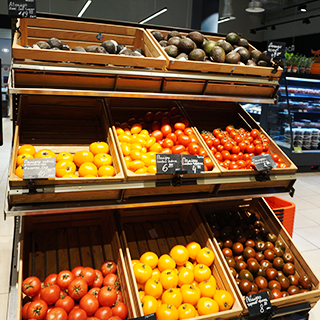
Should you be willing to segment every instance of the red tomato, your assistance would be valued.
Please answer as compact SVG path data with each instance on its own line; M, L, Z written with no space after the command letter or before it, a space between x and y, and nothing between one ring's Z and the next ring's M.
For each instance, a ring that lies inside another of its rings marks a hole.
M207 138L208 140L210 136L209 135L205 133L201 133L201 136L206 142Z
M214 145L214 140L218 140L220 144L220 141L217 139L208 138L206 141L207 146L210 148Z
M68 318L67 312L64 309L59 307L56 307L52 309L48 312L46 316L46 320L67 320Z
M46 302L40 299L39 300L33 301L30 304L27 310L27 318L30 319L42 320L46 316L48 308L48 306Z
M87 317L87 320L101 320L98 318L93 316L91 317ZM109 319L111 319L110 317Z
M81 310L78 306L78 308L74 308L69 314L68 320L87 320L87 316L86 312L82 309Z
M243 140L243 138L242 137L238 135L239 136L235 136L234 139L234 141L238 144L242 142Z
M57 285L51 285L53 286L45 287L41 290L41 299L43 300L49 305L55 304L55 303L60 297L60 287Z
M53 273L49 275L45 278L44 283L44 285L47 286L51 285L56 284L57 276L57 274Z
M178 136L178 140L179 144L180 144L186 147L190 144L188 143L191 143L191 140L189 136L182 134Z
M41 286L41 282L39 278L38 277L30 276L32 277L28 277L23 281L22 286L22 292L28 296L32 297L33 296L37 295L40 290Z
M231 152L234 154L239 154L240 150L241 150L239 146L233 146Z
M238 155L236 154L231 154L230 156L230 160L233 161L238 161L239 159Z
M64 309L67 313L71 313L69 312L74 308L75 304L74 300L69 296L66 296L63 298L58 299L56 303L55 302L55 307L59 307Z
M123 296L121 291L120 290L116 290L117 296L117 301L123 301Z
M177 135L176 137L175 133L169 133L166 138L172 140L174 143L174 145L177 141Z
M199 154L201 156L207 157L207 151L204 149L200 147L198 155Z
M245 142L241 142L237 145L240 147L241 152L244 152L246 150L247 144Z
M79 276L81 271L84 267L82 266L78 266L74 268L73 268L71 272L73 273L75 277L78 277Z
M67 296L67 291L66 293L65 289L60 289L59 298L61 299Z
M118 301L115 306L111 309L114 316L119 316L122 320L126 319L126 318L128 314L128 309L126 305L123 302L119 301Z
M230 170L235 170L239 169L239 166L236 164L230 164L229 169Z
M190 143L188 146L187 151L191 154L195 155L199 154L200 148L200 146L196 143Z
M117 290L120 289L120 284L118 276L114 274L109 274L104 278L103 285L104 286L108 286Z
M96 312L94 315L96 317L101 320L107 320L112 317L112 312L110 308L108 307L100 307ZM69 320L71 320L70 317Z
M258 155L260 155L263 151L263 146L261 145L257 145L256 144L254 153Z
M215 129L213 130L213 134L216 138L218 134L221 134L221 131L219 129Z
M163 134L160 130L156 130L152 132L150 136L155 138L157 142L158 141L159 141L163 139Z
M185 151L185 146L181 145L175 145L171 150L173 154L179 154L184 151Z
M160 130L161 124L159 121L154 121L151 126L151 130L154 131Z
M172 148L174 146L174 142L170 139L166 138L167 139L164 139L163 143L163 147L166 148Z
M218 151L217 150L213 145L210 149L213 154L214 154Z
M223 145L224 149L225 150L230 151L232 149L233 145L231 142L227 142ZM222 138L221 142L223 140Z
M177 130L179 130L184 131L186 127L184 123L180 122L176 122L174 125L174 129Z
M184 131L184 134L189 136L193 134L194 134L192 128L188 127L186 127Z
M72 298L76 300L80 299L86 294L88 290L88 286L86 281L85 280L85 279L80 276L79 277L75 277L68 286L68 293L71 297Z
M250 133L251 137L255 139L259 134L259 130L257 129L252 129Z
M207 157L204 158L204 163L208 170L211 170L213 167L213 162L211 158Z
M22 309L22 316L23 320L24 320L28 319L27 312L28 308L31 303L32 302L28 302L26 303L25 303Z
M284 163L279 163L279 168L287 168L288 166Z
M161 131L164 137L165 137L170 133L172 133L172 129L170 125L169 124L165 124L161 126Z
M98 294L100 290L100 288L94 287L92 288L88 291L88 293L93 295L94 297L98 299Z
M60 272L59 273L57 276L57 284L60 288L64 289L68 287L69 283L74 279L75 275L69 270L64 270Z
M162 117L163 119L164 113L161 111L159 111L155 113L154 118L155 121L161 121Z
M183 131L178 129L179 130L175 130L174 134L178 137L179 137L179 135L183 134Z
M238 156L239 160L242 160L244 155L241 151L238 153Z
M245 168L247 164L248 163L244 160L238 160L237 163L240 168Z
M84 278L88 285L89 286L91 286L93 283L96 277L96 273L94 269L90 267L86 267L81 270L80 276Z
M225 150L223 150L222 149L221 154L223 158L223 160L230 160L231 159L231 155L229 151Z
M277 163L279 159L279 156L276 154L272 154L271 156L273 160Z
M112 316L112 317L108 319L110 320L120 320L122 319L118 316Z
M79 304L81 309L82 308L85 312L86 310L87 315L93 315L99 308L99 302L92 294L88 294L88 293L81 298Z
M101 271L97 269L95 269L95 273L96 273L95 279L92 285L90 285L94 288L100 288L102 286L103 280L103 275Z
M150 112L147 112L144 116L145 121L148 122L152 122L153 120L154 115L153 112L149 111Z
M255 150L255 146L251 144L249 145L247 145L246 150L247 154L248 152L249 154L254 152Z
M238 134L235 130L234 130L229 133L229 134L231 138L235 139L236 136L237 138Z
M253 145L257 146L255 145L261 145L262 144L262 140L258 139L254 139L253 144Z
M229 166L231 162L230 160L225 160L223 163L223 167L228 168L229 168Z
M191 134L189 136L191 140L191 143L198 143L198 140L196 136L197 135Z
M224 139L223 137L220 141L220 144L224 146L226 143L230 142L229 138L224 137Z
M44 288L41 288L37 295L32 297L32 301L38 300L41 299L41 293L43 289Z
M161 154L172 154L172 150L169 148L165 148L161 150Z
M224 161L223 160L223 157L221 153L220 152L216 152L214 156L215 156L216 159L220 162Z
M105 286L101 288L98 294L98 300L101 306L110 307L117 301L117 295L116 290L107 286Z
M234 130L234 127L230 125L226 127L226 131L229 133Z
M223 145L219 145L216 147L217 151L222 152L220 151L224 150L224 146Z
M213 146L216 147L219 145L220 145L220 140L216 138L214 139L213 140Z
M246 153L243 155L243 160L247 161L250 160L250 154Z

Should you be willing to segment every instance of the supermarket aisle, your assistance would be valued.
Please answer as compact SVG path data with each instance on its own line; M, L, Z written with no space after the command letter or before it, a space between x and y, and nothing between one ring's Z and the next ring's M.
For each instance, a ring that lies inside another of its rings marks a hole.
M294 202L296 206L295 223L293 239L305 258L318 276L320 279L320 173L303 173L297 175L297 181L295 185L296 192L294 198L286 195L281 195L281 198ZM9 319L7 316L9 292L9 286L13 233L13 218L7 218L5 222L1 213L0 222L0 271L1 275L0 280L0 319ZM3 119L4 137L4 145L0 147L0 209L3 214L3 208L9 163L11 151L12 128L12 124L9 118ZM320 302L310 312L310 320L316 320L320 319Z

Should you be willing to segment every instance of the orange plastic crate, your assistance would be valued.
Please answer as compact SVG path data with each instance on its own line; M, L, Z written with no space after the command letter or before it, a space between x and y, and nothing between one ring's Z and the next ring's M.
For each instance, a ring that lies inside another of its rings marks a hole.
M273 196L275 197L266 197L264 198L268 204L277 216L279 220L280 220L287 231L292 237L294 221L295 209L295 204L292 202Z

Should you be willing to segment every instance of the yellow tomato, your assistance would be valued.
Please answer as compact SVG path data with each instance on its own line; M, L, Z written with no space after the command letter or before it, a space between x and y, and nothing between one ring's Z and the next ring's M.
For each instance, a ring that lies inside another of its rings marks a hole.
M43 149L39 151L34 155L34 158L52 158L56 159L56 154L52 151L48 149Z
M152 270L150 266L146 264L140 263L136 263L133 267L134 274L137 282L140 283L144 283L149 279L150 279L152 274Z
M153 137L149 137L146 141L146 145L144 145L148 148L150 148L155 142L156 144L156 139Z
M160 144L156 142L157 143L155 143L148 149L151 151L155 151L153 152L160 153L162 149L162 148Z
M155 280L150 278L150 279L147 280L145 284L145 290L146 295L150 295L155 297L156 299L160 298L163 292L163 287L160 281L159 280Z
M209 267L203 264L198 264L194 266L194 271L193 269L194 275L195 282L196 281L200 283L201 282L209 279L211 275L211 271Z
M181 292L183 300L183 303L189 303L193 305L196 305L201 296L201 294L200 289L196 286L186 284L181 287Z
M158 309L156 313L156 316L157 320L178 320L178 312L176 307L171 304L162 304Z
M198 252L196 255L196 259L197 263L202 264L204 264L208 266L211 266L212 262L213 263L215 256L213 252L213 251L206 247L205 247L198 251Z
M182 267L179 271L178 280L178 284L180 287L185 284L190 284L192 283L194 279L194 275L193 271L185 267Z
M123 142L120 147L122 152L124 156L130 156L131 149L131 145L128 143Z
M198 286L201 292L201 296L204 297L214 298L213 297L216 291L216 283L215 278L213 282L211 279L200 282Z
M131 150L135 150L142 151L142 145L138 143L131 143Z
M146 147L142 147L141 152L142 154L146 154L147 152L147 151Z
M132 267L133 266L137 263L140 263L140 260L136 259L135 259L131 260Z
M145 287L145 283L141 283L137 282L137 285L138 291L144 291Z
M56 164L55 169L56 173L56 177L58 177L60 178L67 174L75 174L76 170L76 166L72 161L68 160L61 160Z
M150 296L146 295L142 300L142 307L144 315L148 315L154 313L156 313L158 309L159 305L158 306L158 301L152 296Z
M173 270L170 270L168 269L161 272L160 279L159 279L164 289L175 288L178 284L178 277L177 273Z
M113 166L111 165L105 165L101 166L98 170L98 176L101 177L110 177L115 176L115 170Z
M152 165L147 167L147 172L152 174L156 174L157 173L157 169L155 165Z
M195 307L192 304L186 303L182 304L178 307L179 320L192 318L196 316L196 311Z
M228 310L233 306L234 300L232 296L228 291L224 290L216 290L216 294L215 292L213 299L217 302L220 311Z
M104 153L99 153L94 156L94 160L93 161L95 165L99 168L104 165L112 165L113 161L113 160L110 154Z
M151 278L155 280L159 280L160 279L160 275L161 273L159 269L158 268L154 268L152 271L152 275Z
M147 172L147 167L144 166L144 167L138 169L133 173L138 174L146 174Z
M18 166L22 166L24 164L24 160L27 159L32 159L34 158L33 155L32 155L28 153L23 153L25 154L21 154L17 156L16 161L16 165Z
M124 130L122 128L118 127L117 126L116 131L117 135L119 136L119 135L124 133Z
M162 297L162 303L165 304L172 304L177 308L181 305L182 301L182 295L179 289L174 288L170 288L163 292Z
M145 297L145 292L143 290L139 290L141 291L138 291L139 298L142 303L142 299Z
M15 176L16 174L19 178L23 179L23 165L22 167L21 165L17 167L15 171Z
M94 142L89 145L89 151L92 152L93 155L96 155L100 153L104 153L108 154L109 152L109 145L105 142L101 141L103 142Z
M168 269L173 270L176 266L176 264L174 260L167 254L164 254L160 256L158 263L158 267L160 271L161 272Z
M146 142L142 137L136 136L131 138L131 143L135 143L139 144L143 147L145 146Z
M62 160L68 160L73 161L73 155L71 153L67 152L61 152L57 155L56 160L56 162L58 162Z
M146 166L156 166L156 159L146 155L147 154L142 154L141 160L145 163Z
M150 151L146 153L147 156L153 159L156 159L156 152Z
M79 168L78 172L80 177L85 177L87 175L92 175L96 177L98 173L98 170L95 164L91 162L84 162Z
M130 156L132 159L133 160L141 160L142 154L139 150L134 149L133 151L131 146Z
M143 161L139 160L134 160L130 162L129 165L129 169L133 171L137 171L136 170L144 167L145 166Z
M131 141L131 135L129 135L124 132L125 133L120 134L118 137L119 141L122 142L130 143Z
M150 137L149 136L149 131L146 129L142 129L139 135L144 136Z
M78 178L80 177L75 174L67 174L62 177L63 178Z
M33 157L36 153L36 151L33 145L29 144L25 144L21 146L20 146L18 150L18 155L24 154L27 153L32 155Z
M197 253L201 250L201 247L199 243L193 241L193 242L188 243L186 246L187 249L189 253L189 257L193 260L197 259L196 258Z
M84 150L80 150L82 151L77 151L74 155L73 162L78 166L76 167L80 167L83 163L88 162L93 162L94 158L94 156L90 151Z
M206 297L201 297L203 298L200 298L197 304L197 309L200 316L202 315L206 315L215 313L219 311L219 307L217 302L210 298Z
M181 245L175 245L170 251L170 255L176 263L179 266L183 265L188 261L189 257L189 253L185 246Z
M158 262L158 257L154 252L148 251L141 255L140 260L141 263L144 263L150 265L151 268L153 269L157 266Z
M130 130L131 134L136 134L140 133L142 129L142 125L138 123L137 123L133 125Z

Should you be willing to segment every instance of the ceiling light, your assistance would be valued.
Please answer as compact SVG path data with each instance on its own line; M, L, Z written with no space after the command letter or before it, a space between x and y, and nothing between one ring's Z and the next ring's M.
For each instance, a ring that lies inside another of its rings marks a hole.
M302 4L298 6L298 10L300 10L302 12L306 12L307 11L307 7L306 4Z
M276 30L276 28L273 24L273 26L271 26L271 30Z
M83 7L80 12L79 11L78 17L82 17L82 16L85 12L89 6L92 2L92 0L88 0Z
M5 53L8 53L10 50L7 48L2 48L1 51Z
M219 19L217 23L219 24L225 22L229 21L234 20L237 18L232 16L230 17L226 17Z
M231 18L228 20L234 20L235 18L233 14L232 1L233 0L224 0L224 5L221 16L219 17L220 19L218 20L222 20L224 18Z
M302 23L305 24L310 24L311 22L308 18L304 18L306 19L303 19Z
M143 24L148 21L155 18L156 17L162 14L163 13L164 13L168 10L167 7L164 7L164 8L158 11L144 19L139 22L139 24Z
M248 6L248 8L246 8L246 11L250 13L260 13L265 11L265 10L262 6L261 1L257 0L251 0Z

